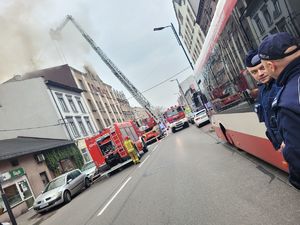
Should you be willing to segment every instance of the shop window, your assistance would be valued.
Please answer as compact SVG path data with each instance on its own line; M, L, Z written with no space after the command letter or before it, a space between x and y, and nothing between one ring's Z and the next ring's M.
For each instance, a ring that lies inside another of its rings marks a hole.
M4 192L5 192L7 198L10 205L11 206L17 205L18 203L22 202L22 199L20 194L17 188L16 184L14 184L10 186L4 188Z

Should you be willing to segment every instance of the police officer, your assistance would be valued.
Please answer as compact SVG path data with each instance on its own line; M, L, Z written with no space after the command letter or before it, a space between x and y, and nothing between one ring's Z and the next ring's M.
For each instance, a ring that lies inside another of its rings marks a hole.
M268 74L270 74L282 88L281 88L273 102L273 109L275 109L277 114L277 123L285 144L283 151L283 155L289 166L289 180L292 185L298 189L300 189L300 48L296 39L289 34L284 32L271 35L264 39L259 48L259 55L264 66Z
M255 111L257 112L260 122L264 122L267 129L266 131L266 135L276 150L280 150L283 141L279 133L275 117L275 112L272 108L272 103L280 88L272 77L268 75L258 55L258 50L250 50L245 58L245 62L247 69L254 79L258 82L258 86L259 90L257 103L255 106Z

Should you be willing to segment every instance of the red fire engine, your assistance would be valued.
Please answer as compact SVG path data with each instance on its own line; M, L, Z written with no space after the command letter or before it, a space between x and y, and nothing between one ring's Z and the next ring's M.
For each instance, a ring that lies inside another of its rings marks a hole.
M167 109L165 113L163 114L171 129L173 133L177 132L175 131L182 128L189 127L188 119L187 118L185 114L184 110L182 106L172 106L172 107Z
M128 136L135 144L138 153L144 152L144 153L148 151L147 146L143 144L143 142L140 137L141 133L135 124L131 121L128 122L116 123L110 128L105 128L101 133L89 138L85 138L86 145L92 158L96 165L99 170L106 170L116 165L129 159L127 152L123 144L126 136Z

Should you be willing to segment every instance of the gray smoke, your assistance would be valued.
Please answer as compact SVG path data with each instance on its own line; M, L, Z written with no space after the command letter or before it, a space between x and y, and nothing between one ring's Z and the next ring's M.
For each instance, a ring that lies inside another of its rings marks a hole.
M69 23L62 33L63 37L62 41L57 44L50 39L49 32L50 28L55 28L59 23L63 21L65 14L61 15L54 15L56 7L60 7L60 1L52 0L9 0L5 5L0 8L0 26L1 30L0 41L1 46L0 53L0 84L17 74L21 74L38 69L41 69L62 64L68 63L72 66L73 63L80 63L81 57L88 53L90 49L77 31ZM88 24L87 19L82 15L87 15L88 9L79 4L75 4L76 0L71 0L70 4L74 2L73 7L79 7L82 9L79 20L86 22L83 24Z

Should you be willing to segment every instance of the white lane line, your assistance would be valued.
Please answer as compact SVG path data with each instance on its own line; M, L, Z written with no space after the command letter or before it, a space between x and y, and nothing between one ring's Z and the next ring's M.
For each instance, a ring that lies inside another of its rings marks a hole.
M153 152L157 149L158 145L156 145L154 149L151 151Z
M106 204L98 214L97 216L99 216L103 214L103 213L110 204L114 199L120 192L131 179L133 177L129 177L123 184L119 189Z
M143 165L150 156L149 154L145 159L138 167L139 168Z

